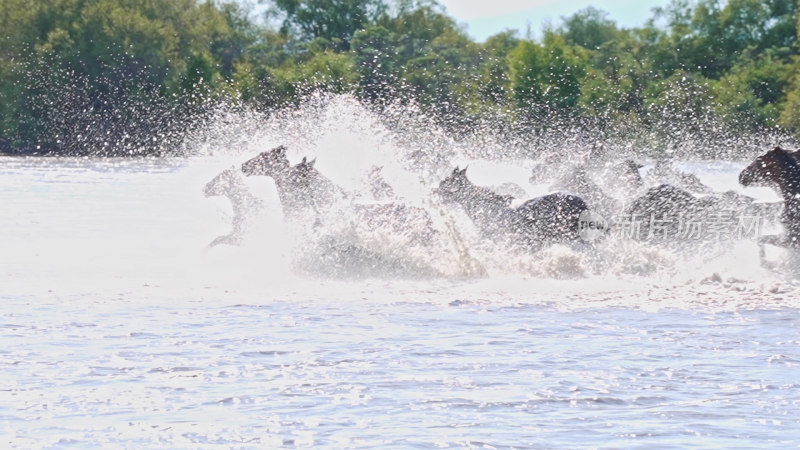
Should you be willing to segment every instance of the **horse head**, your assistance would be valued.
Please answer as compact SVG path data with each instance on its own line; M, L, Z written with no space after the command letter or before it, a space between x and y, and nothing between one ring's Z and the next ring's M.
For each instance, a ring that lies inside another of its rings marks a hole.
M799 182L800 168L798 164L796 152L789 152L779 147L776 147L768 152L758 157L739 174L739 182L745 186L755 186L770 185L774 187L778 187L782 193L794 192L800 190Z
M621 165L620 170L622 177L639 187L643 185L643 181L641 176L640 171L644 166L636 161L629 159L625 159Z
M474 186L466 175L467 168L461 169L457 166L448 177L441 181L437 189L433 191L445 201L452 201L467 194Z
M316 162L316 158L309 161L307 157L303 157L302 161L295 166L296 170L302 173L308 174L312 173L316 171L315 166Z
M219 196L230 196L237 188L243 184L243 180L241 178L240 172L234 168L230 168L223 171L206 184L203 190L203 192L206 197Z
M304 189L317 184L324 178L320 172L315 169L316 159L309 160L304 156L301 162L291 167L289 171L289 179L296 189Z
M267 151L263 152L251 159L241 165L241 172L248 176L259 175L274 177L285 172L289 169L290 164L286 154L286 147L282 145Z

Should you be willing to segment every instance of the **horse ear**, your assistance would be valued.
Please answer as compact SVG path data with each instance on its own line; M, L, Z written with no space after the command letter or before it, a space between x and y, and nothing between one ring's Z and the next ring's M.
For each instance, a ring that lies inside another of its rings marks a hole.
M283 156L285 155L287 150L285 146L281 145L282 146L279 146L277 150L279 155Z
M308 162L308 164L309 168L313 168L316 162L316 158L314 158L314 159Z
M457 175L459 172L460 171L458 166L456 166L452 173L453 175Z
M302 162L301 160L301 164L307 164L307 157L303 157Z
M466 172L468 168L468 166L465 167L465 168L460 171L461 175L466 175Z

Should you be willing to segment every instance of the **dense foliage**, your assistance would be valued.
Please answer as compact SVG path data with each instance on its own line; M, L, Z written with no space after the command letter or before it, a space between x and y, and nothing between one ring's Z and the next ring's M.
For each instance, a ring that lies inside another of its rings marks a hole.
M680 133L735 133L780 130L800 135L800 58L798 50L798 4L796 0L676 0L654 11L652 19L641 28L622 29L604 12L590 7L543 30L539 40L504 31L479 44L434 0L271 0L257 7L240 2L181 0L0 0L0 151L51 153L158 153L170 150L213 102L232 102L266 112L298 101L313 89L352 94L376 108L395 102L411 102L456 132L497 116L531 131L564 123L605 131L632 124L652 131L670 146Z

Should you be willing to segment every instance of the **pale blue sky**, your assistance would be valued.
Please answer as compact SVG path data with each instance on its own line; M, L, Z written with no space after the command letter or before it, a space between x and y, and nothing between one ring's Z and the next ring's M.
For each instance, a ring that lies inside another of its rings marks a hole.
M469 0L438 0L447 8L447 12L461 24L466 25L468 33L476 40L483 41L488 37L506 29L518 29L523 37L529 24L534 37L539 37L544 22L548 21L554 25L559 25L562 17L566 17L591 5L609 13L609 17L623 27L634 27L642 25L652 16L652 8L668 5L671 0Z

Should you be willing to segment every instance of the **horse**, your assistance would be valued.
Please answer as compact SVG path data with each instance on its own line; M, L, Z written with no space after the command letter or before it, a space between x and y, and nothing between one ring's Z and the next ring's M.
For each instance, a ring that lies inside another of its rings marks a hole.
M488 188L475 185L466 177L466 167L462 171L456 166L450 176L441 181L434 193L447 203L458 203L477 226L491 234L512 227L514 220L514 215L511 203L514 197L499 194Z
M697 240L705 228L714 223L718 223L733 214L739 214L739 218L746 217L765 217L774 215L773 205L756 203L753 198L738 193L734 191L718 192L703 196L697 196L682 188L667 184L663 184L651 188L631 202L624 212L624 219L626 223L630 220L629 226L638 226L638 236L630 236L641 238L656 237L665 240L669 237L678 238L689 238L693 236ZM636 230L630 230L635 234Z
M506 195L500 195L485 187L474 185L466 176L466 168L462 169L456 167L450 175L439 183L439 187L434 191L445 203L455 203L461 206L476 226L487 236L507 235L518 239L523 246L533 249L538 248L544 243L561 242L576 242L579 238L578 219L581 213L589 208L581 198L573 195L558 193L551 194L529 200L515 208L511 207L513 197Z
M239 170L232 168L223 171L205 185L203 192L206 197L223 196L229 198L232 208L233 216L231 233L216 238L210 243L209 248L220 244L239 245L247 229L250 217L249 213L262 207L262 201L250 192Z
M800 247L800 151L790 152L778 147L776 147L766 153L758 157L739 174L739 182L744 186L766 186L775 189L781 196L783 200L783 209L780 215L780 220L784 228L784 235L780 237L768 236L764 238L764 242L789 247Z
M646 216L653 215L678 217L696 209L697 205L697 201L696 197L687 191L678 187L667 184L663 184L658 186L648 189L645 194L637 198L632 202L627 211L630 215Z
M580 197L585 200L594 211L606 216L616 214L621 211L621 202L642 190L643 182L639 170L643 166L629 159L610 161L602 160L596 161L590 156L585 163L577 164L572 163L562 164L557 163L541 164L533 170L533 174L529 181L533 184L537 184L549 181L549 190L572 194Z
M303 156L302 161L296 165L291 167L289 174L289 181L291 185L291 189L298 191L304 195L315 211L320 211L328 208L335 202L346 198L344 190L338 186L315 168L316 159L310 160Z

